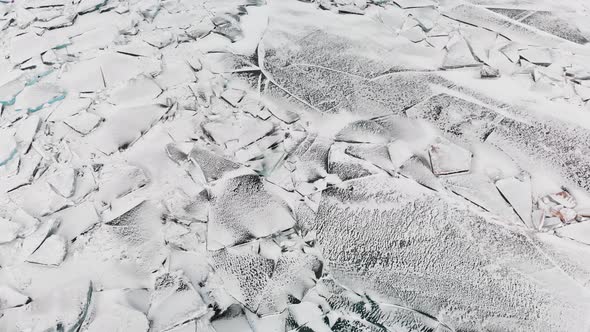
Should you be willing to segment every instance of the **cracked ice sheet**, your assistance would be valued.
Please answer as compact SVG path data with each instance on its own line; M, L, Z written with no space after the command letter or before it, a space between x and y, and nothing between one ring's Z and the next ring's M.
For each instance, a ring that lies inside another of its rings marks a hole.
M588 265L588 164L589 93L587 9L579 1L553 2L493 0L449 1L284 1L234 0L212 1L36 1L5 3L0 8L0 248L0 329L9 331L77 329L78 319L83 319L79 331L227 331L346 330L415 329L588 330L576 312L587 309L590 272ZM81 317L78 303L67 303L48 293L79 281L92 281L88 315ZM568 192L577 204L549 206L543 197L560 192ZM56 313L45 308L60 302Z

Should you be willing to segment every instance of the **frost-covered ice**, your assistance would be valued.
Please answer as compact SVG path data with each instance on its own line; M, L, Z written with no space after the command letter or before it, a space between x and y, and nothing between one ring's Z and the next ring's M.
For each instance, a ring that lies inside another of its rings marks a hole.
M0 2L0 331L15 332L125 332L522 331L590 331L590 138L590 6L584 1L424 0L32 0Z

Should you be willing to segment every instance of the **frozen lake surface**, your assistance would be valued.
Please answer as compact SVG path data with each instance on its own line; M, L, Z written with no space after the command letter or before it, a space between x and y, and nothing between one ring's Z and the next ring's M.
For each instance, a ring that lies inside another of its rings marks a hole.
M583 0L170 0L0 0L0 332L313 332L590 331L590 3Z

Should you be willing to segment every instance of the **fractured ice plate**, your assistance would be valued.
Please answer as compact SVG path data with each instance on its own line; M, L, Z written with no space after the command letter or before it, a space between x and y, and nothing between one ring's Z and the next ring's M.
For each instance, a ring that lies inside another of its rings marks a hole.
M518 177L507 178L496 181L496 186L504 198L509 202L523 222L528 226L532 228L532 195L531 180L529 174L522 174Z
M79 281L69 285L60 285L60 287L42 297L38 298L26 305L4 311L4 315L0 319L0 330L7 331L23 331L27 330L42 331L52 330L61 326L61 330L72 331L78 330L86 316L92 295L92 284L86 281Z
M266 188L265 181L256 175L244 175L227 179L215 184L212 190L212 194L208 225L208 250L215 250L245 242L254 238L264 237L294 226L295 222L286 204L279 198L270 193Z
M438 176L441 175L448 175L469 172L471 165L472 153L465 149L445 139L438 138L436 142L432 144L428 152L429 152L430 161L433 173Z
M117 109L112 116L107 118L104 123L86 137L95 146L102 152L106 154L111 154L120 149L125 149L137 140L167 111L167 108L156 104L149 104L151 105L137 106Z
M166 331L185 322L199 317L203 315L207 312L207 307L193 286L181 272L167 273L156 278L155 287L152 297L150 308L147 315L150 320L150 330L157 331Z

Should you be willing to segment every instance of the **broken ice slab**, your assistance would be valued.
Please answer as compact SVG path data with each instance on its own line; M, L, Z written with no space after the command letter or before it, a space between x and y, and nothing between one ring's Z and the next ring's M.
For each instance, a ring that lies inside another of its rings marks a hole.
M49 215L70 205L71 203L62 196L56 193L46 181L41 180L28 185L23 186L13 190L9 194L12 200L28 213L34 217L40 217Z
M60 101L58 106L55 111L50 114L47 121L55 122L63 120L80 112L88 109L92 102L92 99L84 98L80 98L76 95L69 94L63 99L65 100Z
M12 241L16 239L19 233L21 226L11 220L0 217L0 244L7 243Z
M492 67L486 64L483 64L480 70L480 77L483 78L496 78L500 76L500 72L499 69Z
M228 103L233 107L237 107L246 94L245 91L239 89L229 88L222 93L220 97Z
M112 89L109 93L108 102L116 105L129 104L142 104L149 103L161 94L162 90L155 82L152 78L141 74L140 76L129 80L122 85Z
M581 222L575 223L560 228L555 231L558 236L568 238L584 244L586 245L590 245L590 222Z
M523 49L519 51L520 56L526 60L534 64L544 66L548 66L552 64L554 60L550 49L546 48L533 48L529 48Z
M444 188L439 179L432 173L431 169L428 165L428 163L417 156L413 156L405 162L400 166L400 174L401 174L432 190L439 191L443 190Z
M237 141L235 148L239 148L244 147L252 143L275 130L273 123L269 121L264 121L248 115L239 114L232 117L206 122L201 125L204 131L219 145L226 144L231 141Z
M83 111L67 118L63 120L67 125L77 132L83 135L87 135L97 127L98 127L103 119L99 116L91 112Z
M372 163L376 166L388 172L393 172L396 166L392 162L390 155L390 151L388 151L388 146L379 144L351 144L346 148L345 152L350 155L360 158Z
M215 252L211 254L212 265L216 274L220 277L227 292L251 311L255 312L259 305L260 293L268 283L272 274L274 267L274 261L264 257L252 251L247 244L246 246L227 248Z
M230 178L217 183L213 187L211 191L212 196L209 214L207 244L209 250L216 250L225 247L247 242L252 239L268 236L277 232L293 227L295 222L286 204L267 190L265 182L256 175L244 175L238 177Z
M214 32L224 36L230 40L230 41L235 42L243 38L243 33L238 20L238 15L233 15L228 14L224 15L220 15L215 17L211 20L215 27L213 30Z
M198 71L202 70L203 66L201 60L201 56L197 54L191 54L193 55L189 55L186 59L186 61L189 65L194 71Z
M356 6L351 4L352 5L339 5L337 8L338 12L341 13L349 14L364 15L364 10Z
M207 312L207 306L188 279L183 274L181 270L173 273L166 273L157 277L155 281L154 291L151 295L151 302L147 317L151 321L150 330L157 332L167 331L172 328L190 320L195 319L203 315Z
M556 217L546 217L543 219L543 223L541 229L541 230L546 231L550 231L562 226L563 226L563 223L560 218Z
M73 197L76 186L76 171L74 168L67 166L60 166L55 169L52 174L48 175L47 182L56 193L66 198Z
M175 222L166 222L164 230L165 237L164 235L165 242L169 247L176 250L193 251L198 251L204 249L205 239L200 237L201 232L204 238L204 229L195 231L191 230L190 226L185 226ZM203 229L207 226L203 225Z
M284 163L283 165L278 165L270 170L270 174L265 174L269 172L265 172L263 173L267 181L280 187L287 191L292 192L294 189L294 185L291 170L286 167Z
M518 175L520 176L507 178L496 181L496 186L502 195L510 204L523 222L528 226L532 228L534 227L532 223L532 193L531 180L529 175L525 173Z
M167 264L168 262L170 271L183 270L184 273L189 279L193 285L204 285L208 278L212 268L207 261L206 252L202 250L194 251L184 251L171 249Z
M195 145L189 154L189 159L200 168L207 182L209 182L223 178L225 174L231 173L239 169L241 165L200 147Z
M245 312L248 323L252 329L253 332L260 332L264 331L273 332L282 332L286 331L285 328L287 316L287 312L283 312L279 314L275 314L261 317L254 313L246 309Z
M504 46L499 49L500 53L504 55L507 59L516 64L519 63L520 58L519 49L520 45L514 42L509 42Z
M313 329L313 331L317 331L319 332L326 331L331 332L327 325L325 325L324 329L317 329L312 325L307 325L313 321L322 321L324 314L321 308L321 306L315 303L308 300L296 304L292 304L288 306L289 319L288 322L288 331L291 331L291 328L295 329L301 326L306 326ZM313 290L308 294L308 297L311 292L317 292L317 288ZM319 283L323 282L320 279Z
M38 115L32 115L21 121L16 132L16 139L23 153L27 153L28 152L34 137L40 127L40 123L41 119Z
M17 96L14 106L15 110L33 113L38 111L47 105L50 105L65 98L66 94L61 88L52 84L39 83L25 87L23 91Z
M304 296L308 289L312 288L316 283L316 279L320 277L322 273L322 264L318 257L312 254L308 254L303 251L289 251L284 253L277 259L275 267L269 282L261 293L260 304L256 312L259 315L265 316L282 312L286 309L288 304L293 301L300 301Z
M75 331L79 330L87 314L92 294L92 284L87 281L77 281L66 285L61 285L57 284L54 291L36 298L26 305L4 311L4 315L0 317L0 330L7 331Z
M97 10L108 2L108 0L81 0L78 5L77 8L77 12L82 15L83 14L89 13L89 12Z
M133 206L125 212L113 219L109 219L77 237L76 241L72 243L68 249L68 258L62 265L66 264L82 274L91 277L97 285L138 288L147 286L153 281L152 274L156 270L160 269L168 254L165 244L161 217L162 211L156 202L150 201L144 201Z
M540 209L535 209L532 213L532 226L535 231L540 231L542 228L546 218L545 213L545 211Z
M0 310L5 310L11 308L22 306L27 304L32 300L27 296L22 294L16 290L9 286L5 285L0 285Z
M64 238L58 235L50 235L26 260L27 262L44 265L53 266L57 266L61 264L65 257L67 252L67 244Z
M144 313L147 309L148 295L147 289L108 289L110 290L95 291L92 296L91 308L88 310L94 314L87 316L84 325L84 331L89 332L116 331L122 328L129 332L144 332L149 330L149 322Z
M14 137L14 135L3 129L0 133L0 167L6 165L10 160L16 156L17 152L17 143Z
M402 36L406 38L412 42L417 43L425 39L427 37L426 36L423 30L420 26L415 26L411 28L400 32L400 36Z
M156 59L142 56L132 56L114 52L106 52L101 52L94 58L77 62L71 65L65 67L58 80L58 84L68 91L90 92L99 91L107 87L114 87L131 79L141 74L151 75L160 72L160 61Z
M411 8L432 7L438 5L438 1L430 0L394 0L393 2L402 8L407 9Z
M515 42L530 45L543 45L548 47L552 47L560 45L565 46L565 40L536 29L530 27L517 21L508 19L501 15L495 13L483 7L470 4L461 4L443 11L443 15L455 20L492 31L496 32L509 39Z
M407 160L411 158L414 154L411 149L411 146L404 140L399 139L387 144L387 154L389 158L390 162L394 170L399 168L406 163Z
M187 8L181 4L177 4L171 6L165 3L166 11L161 12L154 20L155 28L160 29L179 28L184 30L190 27L192 23L198 20L203 19L207 14L192 10L187 10Z
M36 251L44 242L59 226L59 222L55 219L50 219L42 222L34 232L26 237L22 242L18 256L20 257L14 257L15 261L23 261Z
M33 57L38 56L42 53L52 48L61 46L69 43L68 39L57 35L47 36L39 36L33 32L29 32L13 37L10 41L10 49L9 47L10 61L15 65L20 64Z
M498 42L498 36L496 32L486 30L478 27L465 26L461 28L461 34L465 39L475 59L480 61L485 62L489 60L489 54L491 49L495 49Z
M215 27L209 18L205 17L200 21L196 23L192 22L191 26L185 30L186 35L194 39L198 39L206 37Z
M16 97L25 87L26 81L22 71L18 70L13 70L6 73L2 72L2 78L0 82L0 105L10 105L14 104Z
M327 165L330 147L333 143L331 139L315 134L309 133L302 142L299 143L295 149L289 156L287 160L291 163L295 165L295 171L293 175L294 180L301 182L313 182L327 175Z
M150 45L159 49L161 49L171 44L175 41L175 35L171 31L153 30L152 31L148 31L142 34L143 40Z
M5 179L5 183L10 184L6 188L2 187L4 192L8 192L15 187L8 188L9 186L13 186L18 182L17 177L18 173L20 172L21 162L23 162L23 159L27 159L29 158L22 157L17 154L4 164L0 169L0 177Z
M278 147L285 137L277 132L266 136L246 147L240 150L236 151L235 156L237 161L243 163L254 160L262 160L266 165L261 172L264 174L269 174L271 170L268 170L279 162L277 160L283 157L284 151Z
M118 164L113 162L103 165L98 176L99 188L94 200L102 207L108 206L117 199L143 187L150 183L150 179L142 168L128 164Z
M33 24L34 28L39 28L49 30L57 29L67 27L73 25L78 15L78 13L71 7L70 7L60 12L55 13L55 15L47 16L42 19L38 16L37 19ZM41 8L39 8L43 10L43 13L48 13L48 11ZM59 48L58 44L58 47L53 48ZM65 44L60 44L61 45Z
M289 251L281 254L279 247L277 260L270 259L258 253L258 243L249 245L223 249L212 254L212 264L216 274L223 280L224 286L228 292L249 310L256 313L260 316L266 316L283 312L290 302L302 299L307 290L315 285L315 280L321 273L321 263L317 257L300 251Z
M159 52L158 49L142 41L134 39L123 45L113 45L113 48L115 51L124 55L132 56L151 57L157 57Z
M194 143L190 142L183 142L181 143L170 143L166 145L165 149L168 156L173 162L180 166L185 165L189 160L188 156L194 145Z
M180 189L176 189L166 197L164 204L168 213L168 217L173 218L173 220L187 225L193 222L206 222L208 214L208 196L206 190L201 191L196 197L192 198L190 197Z
M443 138L438 137L433 145L431 145L428 152L433 173L438 176L443 175L451 175L461 173L469 172L471 165L472 153L469 151Z
M549 200L557 204L567 208L574 208L577 204L576 200L568 191L564 190L559 192L546 196Z
M288 103L283 103L279 101L271 101L266 100L264 104L265 104L267 110L273 115L280 120L288 124L291 124L299 120L300 116Z
M576 211L570 208L565 207L561 206L555 206L550 209L550 212L552 216L557 217L565 224L569 224L573 222L576 218L577 214Z
M452 331L449 327L443 324L435 318L408 307L394 304L380 302L366 294L360 294L344 287L330 277L322 277L305 301L298 305L297 311L291 309L295 306L290 306L289 310L295 320L301 325L323 313L320 308L329 314L339 313L341 314L330 319L335 324L346 322L356 324L363 324L363 331L383 331L379 328L375 330L377 326L385 328L389 331L427 331L448 332ZM350 321L353 316L354 320Z
M338 133L335 138L336 141L342 141L354 143L373 143L377 144L379 143L384 144L388 143L391 136L383 126L372 120L359 120L349 124Z
M186 84L197 81L194 72L191 67L187 62L184 57L178 56L164 56L162 62L162 71L155 79L159 86L164 89L182 84Z
M180 325L177 325L171 329L165 331L170 332L192 332L196 331L197 327L197 325L196 320L192 320L188 322Z
M590 100L590 84L585 84L579 83L581 84L574 84L574 89L576 93L582 100L586 102L586 101Z
M57 233L65 237L66 241L70 242L96 224L100 221L97 213L91 201L86 201L77 205L60 211L53 216L61 220L59 230L58 228Z
M536 11L531 13L520 19L520 22L547 32L567 40L583 45L588 43L588 36L583 32L579 28L576 24L575 20L568 19L568 17L562 17L562 13L558 11ZM584 15L583 13L577 13L573 15L579 16Z
M332 144L329 151L327 166L327 172L330 174L335 174L344 181L371 175L384 173L382 170L371 163L367 161L353 156L344 152L349 148L349 144L342 142L337 142ZM305 196L306 196L316 191L312 184L304 182L297 185L296 190ZM311 189L310 193L301 191L301 185L308 185Z
M104 17L105 23L95 28L84 31L86 28L70 38L71 42L67 49L68 55L83 55L88 54L93 51L106 48L115 43L119 36L124 30L123 24L117 24L117 22L112 22L110 18Z
M440 15L439 11L435 8L431 7L423 7L419 8L414 8L407 10L411 13L412 18L416 20L421 28L426 32L430 31L435 27Z
M245 56L227 52L213 52L205 54L204 59L206 64L206 68L212 72L217 74L224 73L249 72L260 71L260 69L257 65L253 63L251 59Z
M213 332L228 332L232 331L255 332L249 324L243 308L239 304L235 304L216 317L208 319L201 319L197 321L198 327L198 331Z
M19 157L15 155L5 166L0 166L0 192L9 192L15 189L31 183L36 172L43 169L40 165L42 158L38 153L33 152L24 157Z
M448 43L446 47L447 53L443 62L442 68L447 69L453 69L458 68L478 66L481 64L474 58L470 48L467 42L464 38L459 36L454 36Z
M106 154L109 155L117 151L126 149L143 135L165 114L168 109L160 105L154 104L149 105L118 108L112 115L106 118L104 123L87 136L88 141L92 143L97 149Z
M78 203L86 198L90 193L94 192L97 188L97 186L93 172L90 165L84 165L75 169L76 173L75 188L73 196L69 198L74 202Z
M446 186L453 192L485 210L503 218L507 218L511 219L515 216L511 208L499 193L494 184L487 176L478 174L468 174L458 177L449 177L444 179Z
M366 320L360 319L352 315L350 316L346 315L342 315L342 316L335 318L331 328L336 331L341 330L357 330L369 332L380 332L381 328Z

